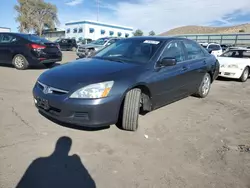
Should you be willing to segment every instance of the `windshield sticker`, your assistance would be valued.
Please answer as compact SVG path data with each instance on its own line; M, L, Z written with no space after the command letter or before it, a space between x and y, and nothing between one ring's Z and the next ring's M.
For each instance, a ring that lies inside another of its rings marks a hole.
M146 40L142 43L153 44L157 44L155 45L159 44L159 41L150 40Z

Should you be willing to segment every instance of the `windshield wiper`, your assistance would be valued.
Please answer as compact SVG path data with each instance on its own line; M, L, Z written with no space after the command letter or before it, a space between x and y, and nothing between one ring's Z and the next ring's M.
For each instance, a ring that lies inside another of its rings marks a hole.
M114 58L100 57L92 57L94 58L101 59L109 61L120 62L121 63L125 63L125 61L121 59Z

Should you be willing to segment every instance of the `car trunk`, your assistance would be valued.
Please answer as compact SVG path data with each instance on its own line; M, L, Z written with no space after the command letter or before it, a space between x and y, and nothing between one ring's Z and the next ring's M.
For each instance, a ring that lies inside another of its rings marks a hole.
M60 51L60 50L57 44L53 43L44 43L44 47L45 46L47 47L43 49L43 53L44 52L46 53L48 57L53 58L58 58L58 54Z

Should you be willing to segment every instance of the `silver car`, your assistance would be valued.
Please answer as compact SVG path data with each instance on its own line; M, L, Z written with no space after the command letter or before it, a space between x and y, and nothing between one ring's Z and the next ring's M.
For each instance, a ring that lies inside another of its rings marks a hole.
M83 45L79 45L76 53L79 58L84 58L93 56L96 52L104 48L105 47L110 45L118 40L122 39L120 38L110 37L106 37L104 38L100 38L88 44Z

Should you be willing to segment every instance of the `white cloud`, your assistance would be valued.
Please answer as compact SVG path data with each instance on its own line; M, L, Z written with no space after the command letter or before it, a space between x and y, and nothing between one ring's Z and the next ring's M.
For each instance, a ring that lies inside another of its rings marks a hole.
M71 0L68 2L64 4L71 6L75 6L81 4L82 4L83 0Z
M125 25L134 27L135 29L139 28L146 32L153 30L158 33L163 32L172 28L180 26L191 25L206 25L215 21L219 21L224 23L228 25L232 22L226 16L235 12L239 12L239 14L245 13L250 13L250 1L248 0L182 0L137 0L132 3L128 2L119 2L115 4L111 5L107 4L101 6L104 8L108 8L114 12L112 22L121 25ZM250 17L249 20L250 23Z

